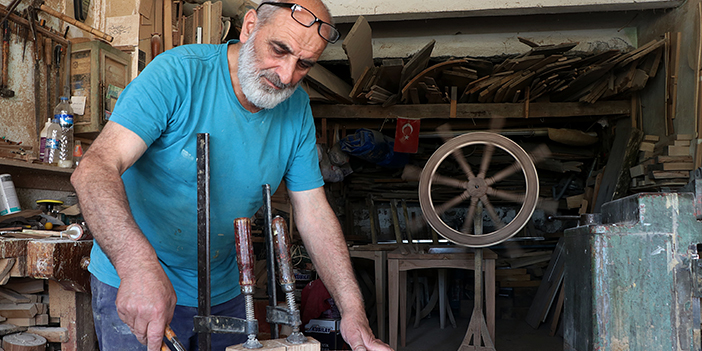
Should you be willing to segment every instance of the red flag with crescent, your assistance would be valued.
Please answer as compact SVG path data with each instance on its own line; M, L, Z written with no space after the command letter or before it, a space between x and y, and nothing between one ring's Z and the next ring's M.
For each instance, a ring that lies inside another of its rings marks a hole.
M420 119L415 119L399 117L397 119L394 147L394 152L413 153L417 153L418 148L420 125Z

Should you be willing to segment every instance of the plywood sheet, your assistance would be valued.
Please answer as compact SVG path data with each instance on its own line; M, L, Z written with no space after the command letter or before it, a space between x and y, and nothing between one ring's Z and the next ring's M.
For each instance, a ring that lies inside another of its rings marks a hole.
M367 21L363 16L359 16L356 22L343 41L342 46L348 58L351 74L351 78L355 84L363 74L367 67L373 67L372 31L370 26Z

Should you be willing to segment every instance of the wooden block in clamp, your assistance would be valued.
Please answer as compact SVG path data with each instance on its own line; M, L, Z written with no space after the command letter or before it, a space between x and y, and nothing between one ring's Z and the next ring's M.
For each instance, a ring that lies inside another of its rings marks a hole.
M316 340L308 336L308 341L302 344L292 344L288 342L284 339L266 340L260 340L264 347L256 349L258 351L319 351L321 348L321 344ZM225 351L250 350L243 347L243 344L228 346Z

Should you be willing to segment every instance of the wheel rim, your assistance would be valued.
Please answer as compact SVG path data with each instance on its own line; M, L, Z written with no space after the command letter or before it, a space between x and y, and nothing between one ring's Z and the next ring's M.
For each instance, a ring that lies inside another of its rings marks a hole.
M419 198L422 211L429 225L441 235L454 243L470 247L485 247L497 244L511 238L524 227L533 213L538 201L539 188L537 172L531 157L517 144L511 140L498 134L486 132L475 132L461 135L448 141L436 150L429 159L421 173L419 185ZM473 228L475 214L480 202L497 230L480 234L474 234ZM522 204L515 217L508 223L503 223L490 199ZM456 228L441 218L444 213L464 203L468 203L468 208L462 225ZM507 179L519 179L522 174L525 192L521 194L501 189L496 185ZM456 161L463 174L458 177L439 175L440 168L450 156ZM464 149L468 147L476 150L482 146L483 153L477 175L466 158ZM491 160L497 151L501 156L507 155L513 159L512 164L495 172L490 171ZM432 189L439 187L456 190L457 196L450 195L450 199L442 203L436 203L441 196L433 196Z

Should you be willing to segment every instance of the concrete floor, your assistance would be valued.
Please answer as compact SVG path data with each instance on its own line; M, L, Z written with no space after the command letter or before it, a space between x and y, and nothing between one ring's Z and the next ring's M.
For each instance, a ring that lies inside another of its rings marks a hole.
M550 326L543 323L539 329L534 329L523 320L507 320L497 319L496 324L496 337L495 344L496 350L523 351L559 351L563 350L563 339L559 336L549 336ZM470 319L456 316L457 327L453 328L449 322L443 331L439 325L439 317L433 316L423 319L419 327L415 330L412 325L408 325L407 334L407 342L405 347L399 347L397 351L448 351L457 350L462 342Z

